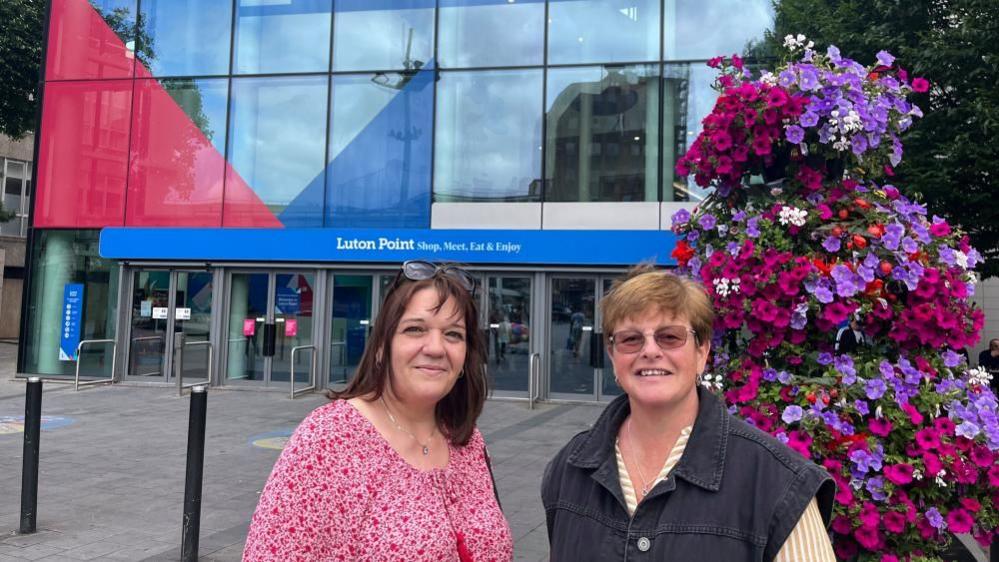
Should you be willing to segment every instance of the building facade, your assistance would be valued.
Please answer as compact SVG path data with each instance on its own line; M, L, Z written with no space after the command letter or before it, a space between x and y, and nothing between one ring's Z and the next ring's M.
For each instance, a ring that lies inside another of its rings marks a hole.
M25 250L32 186L31 178L34 141L34 136L29 134L23 138L15 140L0 134L0 183L3 187L2 206L9 219L0 222L0 340L9 341L16 340L18 336L25 271Z
M677 208L693 206L706 193L673 174L674 162L694 137L715 99L707 58L741 52L773 23L768 0L50 0L34 197L29 219L25 314L22 319L18 372L69 378L79 365L82 375L164 384L210 379L212 385L289 389L293 376L301 388L313 375L319 388L344 384L356 366L385 289L404 259L454 260L468 264L481 281L481 326L489 340L489 369L497 396L603 401L619 393L612 376L601 369L599 302L614 277L639 260L669 265L674 242L668 219Z

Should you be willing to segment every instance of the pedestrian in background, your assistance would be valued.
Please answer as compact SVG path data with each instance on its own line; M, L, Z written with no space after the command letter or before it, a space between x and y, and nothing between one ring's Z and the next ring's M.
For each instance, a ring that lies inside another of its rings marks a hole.
M473 276L458 267L427 262L406 262L388 292L354 378L342 392L331 393L333 401L315 410L300 424L285 447L263 491L252 520L244 552L244 560L461 561L509 561L512 557L512 537L497 500L483 439L475 425L486 398L487 384L483 367L486 356L484 335L478 329Z
M714 315L709 298L700 284L643 266L615 285L603 301L603 329L616 380L625 393L609 404L591 429L575 436L548 465L542 482L542 498L546 512L551 561L673 560L750 561L764 560L833 562L835 558L826 529L831 513L835 485L827 472L767 434L730 415L722 401L697 383L710 351Z
M989 346L978 355L978 365L980 369L984 370L992 376L990 385L994 393L999 394L999 338L994 338L989 341Z

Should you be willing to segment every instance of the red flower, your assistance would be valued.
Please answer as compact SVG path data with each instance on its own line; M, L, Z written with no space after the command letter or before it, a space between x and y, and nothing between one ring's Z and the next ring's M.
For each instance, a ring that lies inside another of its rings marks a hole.
M887 530L894 533L900 533L904 530L906 522L905 517L902 513L895 511L888 511L884 516L882 520L885 528Z
M675 258L680 266L683 267L694 257L695 251L685 240L681 240L676 245L671 255L671 257Z

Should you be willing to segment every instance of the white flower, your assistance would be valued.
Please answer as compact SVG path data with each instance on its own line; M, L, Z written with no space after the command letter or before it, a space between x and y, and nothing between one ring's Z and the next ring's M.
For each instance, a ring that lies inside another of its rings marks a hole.
M883 413L881 405L878 405L875 411L875 416L877 419L881 419L883 417Z
M719 374L713 375L709 373L704 373L701 377L701 385L709 389L721 390L723 386L723 377Z
M779 223L785 226L790 224L799 228L804 225L807 219L807 211L793 207L787 206L783 206L779 213Z
M968 256L963 252L958 250L954 252L955 262L956 260L957 265L966 270L968 267Z
M992 379L992 375L980 367L976 368L970 369L965 373L968 379L968 384L976 385L976 384L987 388L990 384Z
M922 471L918 468L913 469L913 479L918 481L923 479L923 475Z
M759 80L763 83L772 86L776 85L778 82L778 77L773 73L768 71L764 71L760 76Z
M715 288L715 292L722 297L726 297L733 293L740 293L740 284L741 280L738 278L734 278L730 279L725 277L714 278L713 284Z

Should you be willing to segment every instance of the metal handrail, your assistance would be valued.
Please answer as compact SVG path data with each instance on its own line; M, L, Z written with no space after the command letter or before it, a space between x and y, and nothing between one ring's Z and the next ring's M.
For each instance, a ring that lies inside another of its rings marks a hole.
M114 384L117 353L117 347L115 339L96 339L94 340L83 340L78 343L75 353L75 363L76 361L74 384L75 391L79 390L81 386L89 386L99 384ZM98 344L106 344L108 343L112 344L112 357L111 374L109 378L101 378L80 383L80 351L85 345Z
M336 363L333 367L347 367L341 364L346 360L345 352L346 340L342 340L340 341L332 341L330 345L331 355L334 350L339 348L339 358ZM337 383L342 382L346 382L347 379L345 374L343 381L338 380L334 381L331 378L330 383L335 382Z
M207 375L207 383L212 385L213 365L213 346L210 341L197 341L193 342L184 342L182 349L191 346L197 346L202 345L207 346L208 352ZM179 396L183 396L184 390L207 384L203 382L187 383L186 386L183 382L183 366L182 361L178 367L177 372L178 390Z
M529 409L534 409L535 402L540 395L540 388L536 388L540 386L540 366L541 360L540 353L532 353L529 358L529 382L528 386L529 402Z
M297 395L312 391L316 389L316 345L303 345L292 348L290 358L290 383L291 387L290 394L290 398L294 399ZM297 390L295 388L295 356L297 352L304 349L311 349L312 351L310 362L310 374L309 378L311 385Z

